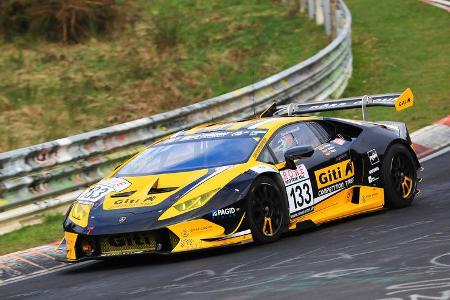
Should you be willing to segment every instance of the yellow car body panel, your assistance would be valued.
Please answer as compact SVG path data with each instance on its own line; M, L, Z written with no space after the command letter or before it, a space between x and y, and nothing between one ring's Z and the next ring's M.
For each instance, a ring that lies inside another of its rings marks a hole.
M192 220L169 226L168 228L180 238L180 242L178 244L171 252L179 252L203 249L220 246L224 246L234 244L241 244L248 243L253 241L251 233L226 239L209 241L207 240L210 239L224 237L224 228L210 221L202 219Z
M75 245L78 235L79 234L69 232L65 232L64 235L64 237L66 245L66 255L67 259L72 260L74 260L78 258L76 254Z
M106 195L105 199L103 203L103 208L106 210L146 207L158 205L168 197L177 192L179 188L193 181L206 174L207 170L205 169L187 172L183 172L167 174L162 174L123 178L131 183L130 187L124 190ZM169 192L148 196L148 192L152 187L163 188L177 188ZM137 191L125 199L116 197L114 197L118 194L128 193L127 192Z
M76 202L73 205L69 214L69 219L74 223L82 227L86 227L88 223L89 216L91 208L91 205L87 204L83 204Z
M335 220L367 212L370 212L383 209L384 201L384 189L365 186L352 186L332 196L326 200L316 205L314 211L309 214L304 215L291 221L289 228L294 230L299 222L311 221L315 224L323 224ZM354 189L358 187L360 188L359 204L352 203L353 193Z

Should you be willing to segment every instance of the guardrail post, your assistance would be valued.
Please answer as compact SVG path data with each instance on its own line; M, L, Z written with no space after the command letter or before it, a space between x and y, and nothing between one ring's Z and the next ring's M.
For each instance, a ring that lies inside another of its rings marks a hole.
M322 0L323 12L324 18L324 22L325 32L327 35L331 35L331 31L330 8L330 0Z
M315 0L308 0L308 15L310 19L314 19L315 11Z
M315 3L316 12L315 13L316 23L317 25L321 25L324 24L324 16L323 11L322 0L316 0Z
M342 11L337 5L336 10L336 34L337 36L340 32L342 28L342 20L343 18Z
M333 38L335 38L337 35L337 0L330 0L330 19L331 33Z
M300 8L300 13L303 13L301 14L305 13L307 6L307 0L299 0Z

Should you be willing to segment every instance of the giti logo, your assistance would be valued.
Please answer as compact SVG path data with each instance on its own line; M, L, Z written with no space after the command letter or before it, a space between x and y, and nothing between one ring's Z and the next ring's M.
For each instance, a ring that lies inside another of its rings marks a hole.
M404 107L406 105L410 104L412 100L410 99L412 98L406 98L408 99L404 99L398 102L398 106L400 107Z
M122 199L108 198L104 201L103 205L103 209L108 210L122 209L131 208L138 208L142 207L151 206L154 204L155 196L150 196L144 199L127 199L129 198Z
M395 101L394 103L397 111L401 111L402 110L410 107L413 106L414 102L414 97L412 92L411 89L407 88Z
M318 188L319 189L326 187L354 176L354 166L352 161L349 159L325 168L323 168L314 172Z

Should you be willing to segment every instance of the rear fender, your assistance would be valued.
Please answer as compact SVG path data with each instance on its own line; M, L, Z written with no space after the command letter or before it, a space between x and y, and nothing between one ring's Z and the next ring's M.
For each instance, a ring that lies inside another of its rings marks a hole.
M404 140L408 143L411 143L411 141L407 128L406 124L402 122L388 121L379 121L381 122L376 122L378 123L386 126L390 128L396 128L394 129L398 130L398 136L399 138Z
M387 152L392 145L397 144L401 144L405 146L406 148L410 153L414 159L415 167L416 165L416 170L420 168L421 166L421 165L416 154L411 146L411 143L408 143L406 140L402 139L399 138L391 142L388 146L386 150Z

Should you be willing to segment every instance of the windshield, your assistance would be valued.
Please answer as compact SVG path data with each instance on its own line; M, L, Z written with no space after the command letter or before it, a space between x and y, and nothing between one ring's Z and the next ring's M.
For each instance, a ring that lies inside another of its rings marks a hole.
M219 131L183 136L176 136L161 142L151 147L139 155L120 169L116 176L133 176L146 175L158 173L170 173L201 169L237 164L246 162L262 137L267 132L262 130L241 130L239 131Z

